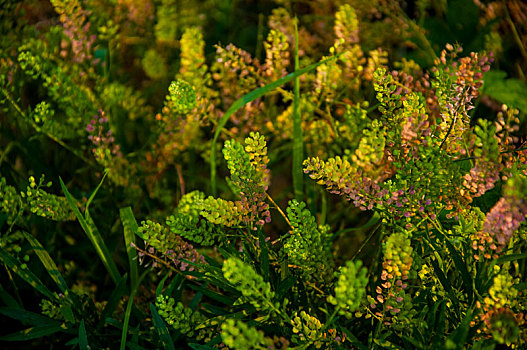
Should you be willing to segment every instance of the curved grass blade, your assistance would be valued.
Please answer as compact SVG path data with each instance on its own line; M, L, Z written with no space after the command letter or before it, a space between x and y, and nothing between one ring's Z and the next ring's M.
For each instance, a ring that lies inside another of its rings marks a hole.
M2 307L0 310L0 314L19 321L25 324L33 325L35 326L56 325L60 324L60 322L42 315L28 311L24 309L16 307Z
M15 258L8 253L2 248L0 248L0 260L15 273L34 288L49 299L56 300L56 296L41 282L39 278L32 273L29 269L21 267L21 263Z
M27 232L23 231L23 234L25 238L30 244L32 248L37 255L49 274L53 280L57 285L64 295L69 289L64 279L60 273L55 263L48 253L40 243L37 239Z
M6 306L14 308L19 308L20 306L16 299L13 297L0 285L0 299Z
M90 347L88 343L87 335L85 327L84 319L82 319L79 326L79 331L78 338L79 348L82 350L86 350L90 349Z
M256 99L261 97L275 89L306 73L315 69L319 66L330 62L338 58L338 54L323 61L318 62L305 67L276 80L260 88L253 90L240 98L232 104L219 121L216 128L211 145L211 183L212 195L216 195L216 160L215 153L217 140L223 128L232 115L248 103L252 102Z
M156 297L158 297L162 295L163 294L162 291L164 287L164 285L166 281L170 275L169 274L165 274L165 275L159 283L156 289Z
M3 336L0 336L0 341L22 341L39 338L56 333L60 331L65 331L62 325L58 324L51 324L49 325L32 327L18 332Z
M114 262L111 258L109 251L105 244L103 239L89 214L88 209L85 212L85 217L83 217L76 205L76 200L69 192L60 177L59 178L60 184L70 206L82 227L88 238L91 242L115 284L117 284L121 278L120 274ZM96 191L93 192L91 198L95 195ZM99 185L96 190L101 186Z
M132 207L120 208L120 215L124 230L124 234L125 244L129 262L130 272L130 276L131 286L137 286L138 275L137 256L137 250L133 247L135 247L135 233L138 229L137 223L131 208Z
M164 348L170 350L175 350L174 346L173 341L168 330L168 329L158 313L154 305L150 303L150 308L152 313L154 324L155 327L164 345Z
M366 230L371 227L378 223L380 221L381 217L378 212L374 212L374 213L367 222L363 225L359 227L350 228L346 228L338 231L333 235L333 239L345 233L350 232L357 231Z

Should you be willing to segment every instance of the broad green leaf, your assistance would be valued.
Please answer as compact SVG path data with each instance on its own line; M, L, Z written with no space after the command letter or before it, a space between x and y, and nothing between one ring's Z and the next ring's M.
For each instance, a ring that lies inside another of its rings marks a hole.
M175 350L174 346L173 341L167 328L164 322L158 313L154 305L150 303L150 307L152 314L152 316L156 330L159 335L161 340L163 343L165 349L174 350Z
M134 298L136 293L136 289L133 289L130 294L125 312L125 315L122 327L121 344L120 349L123 350L125 349L127 336L128 334L128 327L132 309L132 307L134 303Z
M51 300L56 300L57 297L41 282L39 278L34 275L27 267L23 268L21 263L0 247L0 259L4 264L25 281L42 294Z
M484 74L484 84L482 88L482 93L487 95L508 106L518 108L525 113L527 113L527 84L520 80L512 78L507 79L507 72L496 70L491 70Z
M164 294L169 296L173 296L178 300L180 300L183 289L182 287L184 282L186 281L185 276L179 274L175 276L167 287ZM176 294L174 294L174 291L176 291Z
M82 319L79 326L79 332L78 336L79 342L78 340L79 346L79 348L82 350L86 350L90 349L88 342L87 335L85 327L84 319Z
M86 211L88 211L90 205L103 183L105 179L109 172L108 168L107 170L105 170L104 174L101 180L95 189L87 200L85 207L86 207Z
M37 255L49 274L53 280L57 285L63 294L67 293L69 289L66 283L57 267L55 263L48 253L36 238L35 238L30 234L24 231L23 234L26 239L30 244L33 250Z
M0 300L7 306L13 308L20 308L20 306L19 304L14 297L12 297L0 284Z
M85 211L85 217L83 217L76 205L76 200L69 192L60 177L59 178L60 184L70 206L87 236L93 245L99 257L108 271L115 284L117 284L121 278L120 274L117 267L112 259L108 249L105 244L104 241L97 228L90 216L88 210ZM96 191L93 192L92 197L95 195ZM98 189L100 185L96 188Z
M0 307L0 314L19 321L25 324L36 326L43 326L56 325L60 324L60 322L51 318L19 308L11 307Z
M501 264L507 262L519 260L527 258L527 251L526 253L518 254L514 254L506 255L499 257L496 261L497 264Z
M188 306L191 310L195 311L198 305L201 301L203 297L203 293L200 291L198 291L194 296ZM208 285L208 283L206 283L203 285L203 289L206 289Z
M137 255L137 251L135 248L135 234L138 230L138 226L136 220L132 211L131 207L128 207L120 209L120 215L124 230L124 236L126 249L128 257L130 270L131 288L137 288L138 286L137 282L138 276Z
M3 336L0 336L0 341L24 341L39 338L56 333L61 331L65 331L65 329L62 325L58 324L51 324L49 325L32 327L18 332Z

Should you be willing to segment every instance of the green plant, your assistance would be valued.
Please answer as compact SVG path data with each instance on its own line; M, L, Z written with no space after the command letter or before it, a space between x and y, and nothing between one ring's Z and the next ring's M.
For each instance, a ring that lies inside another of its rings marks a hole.
M245 2L209 0L32 1L5 1L0 8L0 263L0 320L4 326L0 340L7 347L218 349L464 349L523 348L527 342L525 315L527 156L524 127L526 86L523 68L526 28L519 15L526 6L515 0L497 3L417 1L414 8L399 1L271 1Z

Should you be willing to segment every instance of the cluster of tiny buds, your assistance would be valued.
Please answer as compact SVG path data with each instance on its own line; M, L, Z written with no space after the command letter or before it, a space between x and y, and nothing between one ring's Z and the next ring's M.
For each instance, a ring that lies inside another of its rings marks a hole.
M151 264L152 268L156 268L160 266L161 263L167 266L172 266L177 268L181 271L193 271L195 267L190 262L197 264L201 264L205 263L204 257L190 244L181 239L177 248L178 249L170 249L158 256L156 249L145 242L145 250L140 249L132 242L130 246L137 249L140 263L143 264L145 257L148 256L154 258L151 262L145 264L144 266L147 267Z
M100 153L100 149L106 149L110 150L111 154L118 157L122 157L119 145L114 143L115 139L110 128L105 132L105 127L109 121L107 117L105 116L104 111L100 110L99 115L95 115L86 127L86 131L90 134L88 138L92 142L95 147L93 151L96 157L101 157L104 155Z

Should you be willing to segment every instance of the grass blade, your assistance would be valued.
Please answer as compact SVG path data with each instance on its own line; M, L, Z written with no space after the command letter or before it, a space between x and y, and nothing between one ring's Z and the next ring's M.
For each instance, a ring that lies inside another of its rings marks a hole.
M460 350L465 348L464 344L467 344L467 338L469 338L470 323L474 319L472 310L468 310L460 325L449 335L444 344L446 349L455 349Z
M217 140L222 129L233 114L247 104L261 97L279 87L304 74L315 69L319 66L330 62L338 58L338 54L325 60L307 66L274 81L260 88L253 90L240 98L232 104L219 121L216 128L211 145L211 180L212 195L216 195L216 162L215 153Z
M521 254L514 254L506 255L499 257L496 261L497 264L501 264L506 262L524 259L527 258L527 253L523 253Z
M90 349L88 342L87 335L85 327L84 319L82 319L79 326L79 332L78 339L79 347L81 350L85 350Z
M338 231L333 235L333 239L343 234L348 232L359 231L364 231L378 223L380 221L381 217L378 212L374 212L374 213L367 222L363 225L359 227L351 228L346 228Z
M260 256L260 271L265 281L269 281L270 280L269 263L269 253L265 235L263 231L264 230L259 230L259 234Z
M61 331L65 331L62 325L58 324L49 324L51 325L33 327L18 332L3 336L0 336L0 341L22 341L39 338Z
M56 296L41 282L39 278L34 275L30 270L26 268L22 268L20 262L15 258L8 253L2 248L0 246L0 261L6 265L15 273L34 288L49 299L52 300L56 300Z
M302 166L303 160L303 142L302 119L300 112L300 88L299 77L297 76L294 80L293 118L293 153L292 174L294 194L295 198L299 201L303 201L304 174ZM294 23L295 38L294 61L294 68L296 72L299 68L298 41L299 41L298 34L298 21L295 16Z
M467 266L463 259L459 253L447 237L443 237L448 249L450 252L455 265L458 271L460 271L465 290L469 298L468 302L471 306L473 299L474 294L473 287L473 281L469 272L468 271Z
M157 311L154 305L150 303L150 308L152 313L154 324L155 327L164 345L164 348L170 350L175 350L174 346L173 341L167 328L165 324L160 316Z
M59 178L60 184L70 206L82 227L88 238L91 242L115 284L117 284L121 278L117 268L100 234L89 214L88 209L85 212L85 217L82 216L76 204L76 200L69 192L60 177ZM95 190L91 197L95 195L96 191ZM100 185L96 188L98 189Z
M236 299L230 297L213 291L209 289L205 288L201 286L189 284L188 287L198 292L199 292L208 297L225 305L233 305Z
M69 289L65 281L59 271L55 263L48 253L40 243L37 239L30 234L24 231L23 234L25 238L30 244L32 248L37 255L49 274L53 280L57 285L64 295Z
M366 350L370 349L361 342L359 340L351 331L346 328L342 327L343 328L340 328L343 333L345 333L348 339L351 343L353 345L357 347L358 349L362 350Z
M15 308L19 308L20 306L19 304L14 297L12 297L0 284L0 299L3 303L5 305L9 307Z
M125 244L129 262L131 283L132 288L137 287L138 274L137 257L137 250L133 247L135 247L135 233L138 229L137 223L133 213L131 207L128 207L120 209L120 215L124 230L124 234Z
M134 302L135 295L137 291L139 285L144 277L148 274L149 270L147 270L139 277L136 285L132 286L129 298L125 312L125 315L122 327L121 344L120 350L124 350L126 345L126 340L128 332L128 327L132 309Z
M0 310L0 314L19 321L26 324L37 326L44 326L55 325L60 324L60 322L39 314L31 312L21 308L15 307L2 307Z
M104 324L107 318L111 316L118 305L120 300L127 291L126 287L127 275L125 274L117 284L101 314L99 323L96 328L101 328Z
M194 350L212 350L217 348L215 348L210 346L198 344L196 343L189 343L188 345Z
M134 301L133 302L136 293L136 289L132 289L130 296L128 300L124 318L122 332L120 350L124 350L126 346L126 339L128 331L128 327L131 314L131 312Z

